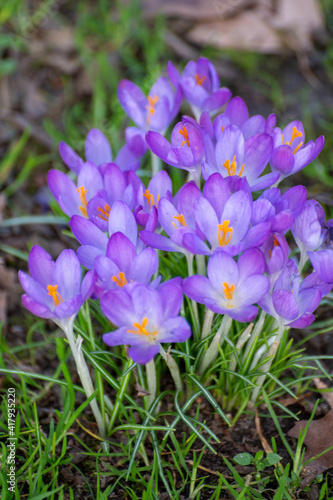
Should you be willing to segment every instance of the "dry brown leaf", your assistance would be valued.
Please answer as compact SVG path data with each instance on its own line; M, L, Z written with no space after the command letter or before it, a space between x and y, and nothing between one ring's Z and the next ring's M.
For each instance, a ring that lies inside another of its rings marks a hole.
M278 53L283 49L283 45L279 36L274 29L270 26L264 16L261 17L260 12L256 10L242 12L234 18L205 24L200 24L193 28L187 35L189 40L197 44L207 46L207 45L219 48L231 48L241 50L250 50L263 53Z
M232 16L242 8L255 4L256 0L213 0L209 2L206 0L168 0L168 3L163 0L143 0L143 6L146 17L154 17L159 14L162 13L168 17L182 18L187 21L196 21L194 20L205 21L220 18L224 18Z
M311 422L306 435L304 442L307 447L304 458L304 462L316 456L332 446L333 446L333 436L332 432L333 424L333 392L327 393L323 392L322 394L332 408L323 418ZM304 480L301 486L305 486L311 482L318 474L320 474L326 470L333 467L333 449L314 460L303 468L302 473ZM303 420L296 423L293 428L289 430L288 435L295 438L299 438L299 429L305 429L308 421ZM324 390L328 389L327 385L323 383L320 379L314 379L314 382L318 390Z

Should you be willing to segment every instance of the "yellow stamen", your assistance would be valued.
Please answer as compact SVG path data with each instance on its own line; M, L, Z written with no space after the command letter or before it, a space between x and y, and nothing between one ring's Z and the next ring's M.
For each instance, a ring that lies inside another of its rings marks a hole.
M218 235L219 245L222 246L226 246L230 242L233 232L233 228L229 226L230 220L225 220L222 224L218 224ZM226 236L229 235L228 237Z
M152 332L148 332L146 329L146 327L148 323L148 319L145 317L143 320L141 325L138 323L133 323L133 327L137 329L138 330L127 330L128 333L132 333L143 336L157 335L158 332L156 331Z
M87 209L87 203L86 196L87 190L82 186L76 189L76 190L80 195L80 200L81 206L79 206L79 208L84 217L88 218Z
M104 208L98 207L98 212L100 212L98 215L100 218L106 221L108 221L111 209L109 205L105 203Z
M188 132L184 124L182 128L182 129L179 130L179 134L183 136L184 138L184 140L181 145L184 146L185 143L189 148L190 146L190 144Z
M184 217L183 214L179 214L179 215L172 217L174 218L179 221L179 222L183 227L187 227L187 225ZM175 222L172 222L173 226L177 229L178 229Z
M149 207L150 210L152 206L155 205L155 202L154 197L147 188L144 194L143 192L143 195L147 200ZM159 202L160 196L159 194L157 195L156 206L157 207Z
M283 133L281 134L282 138L282 144L283 144L291 146L294 140L303 136L302 132L298 130L296 126L295 125L292 129L292 135L290 141L286 141L288 142L284 143L284 138ZM293 151L293 155L294 154L302 147L303 143L303 141L299 143Z
M197 84L201 86L204 82L206 80L206 76L202 76L201 78L198 74L195 74L195 79Z
M230 160L228 159L223 165L226 169L228 173L228 176L231 176L236 175L237 165L236 159L236 155L235 154L232 161L230 165ZM245 165L243 164L240 171L238 175L239 177L242 175L244 168Z
M221 131L223 132L225 128L225 126L221 126Z
M149 126L150 122L150 121L152 117L155 112L155 106L160 97L157 96L148 96L147 98L149 103L150 104L146 106L147 111L148 109L147 116L147 122Z
M57 292L58 285L48 285L47 287L48 293L53 299L55 307L56 306L58 306L63 300L59 292Z
M273 244L274 248L276 246L280 246L279 243L279 242L275 235L273 235Z
M230 285L226 282L223 283L224 291L223 289L225 297L227 300L231 300L233 299L233 295L235 290L235 286L234 284Z
M117 276L113 276L112 279L118 286L122 287L127 284L128 284L128 282L126 278L124 273L123 272L119 272L118 277Z

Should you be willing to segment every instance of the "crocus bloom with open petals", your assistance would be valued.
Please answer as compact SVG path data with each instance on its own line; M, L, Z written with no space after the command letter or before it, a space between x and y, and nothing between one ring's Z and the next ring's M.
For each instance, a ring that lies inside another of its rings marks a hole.
M143 227L148 228L152 231L155 230L157 222L157 209L161 198L166 197L171 200L172 196L172 182L166 171L161 170L154 175L145 189L143 184L139 187L137 196L138 206L135 212L136 222Z
M158 259L155 251L151 248L145 248L137 253L136 248L126 235L120 232L116 232L110 238L107 247L105 256L101 255L95 259L94 266L98 279L95 289L98 293L107 290L122 288L130 283L137 282L149 284L153 275L158 270Z
M194 180L199 184L201 169L201 162L204 156L204 145L199 125L185 118L184 117L182 122L177 123L172 132L171 137L171 143L160 134L152 131L146 133L146 141L152 152L166 163L175 167L186 170L192 174Z
M29 257L29 268L31 276L22 271L19 271L19 278L22 286L26 293L22 298L23 305L32 313L40 317L53 319L58 322L77 314L82 305L92 293L95 280L93 272L88 272L81 283L81 268L80 263L74 251L69 249L64 250L59 256L55 263L49 254L39 246L34 246L30 252Z
M231 96L231 92L227 87L220 88L220 80L214 65L207 59L202 57L196 62L191 60L187 65L181 75L171 62L168 63L168 76L174 85L180 84L184 94L184 97L191 106L195 117L199 119L201 112L206 111L215 111L227 103Z
M145 96L139 87L129 80L122 80L118 86L118 97L121 105L125 111L140 129L144 131L152 130L164 133L167 128L177 114L181 104L182 96L182 92L178 84L175 93L166 77L160 77L154 84L149 92L148 97Z
M270 160L270 164L273 171L280 171L281 175L279 179L279 182L286 177L302 169L315 159L323 149L325 141L323 136L318 137L315 142L311 141L305 144L305 135L303 126L300 121L293 121L286 126L282 131L277 126L274 130L272 135L274 146Z
M244 137L240 129L234 125L229 125L223 130L215 146L208 134L204 135L205 151L205 160L202 165L203 178L206 179L215 172L219 172L223 177L232 176L246 177L252 191L260 190L269 187L276 182L280 175L280 172L273 172L260 177L266 166L270 158L273 146L272 139L269 134L256 134L245 141Z
M250 249L242 254L236 263L234 259L222 251L217 253L210 257L207 268L207 277L196 275L185 279L183 283L184 293L197 302L205 304L208 308L217 313L222 314L227 314L232 318L242 322L252 321L256 317L258 310L253 304L259 301L269 289L269 279L263 275L265 263L262 253L257 249Z
M183 298L180 280L176 278L160 285L158 289L153 289L144 285L139 284L116 290L107 291L101 298L101 307L103 312L110 321L119 328L112 332L103 335L103 340L107 345L112 346L127 344L131 346L128 352L129 356L136 362L140 364L146 364L159 352L161 343L185 342L191 335L190 326L184 318L179 316Z

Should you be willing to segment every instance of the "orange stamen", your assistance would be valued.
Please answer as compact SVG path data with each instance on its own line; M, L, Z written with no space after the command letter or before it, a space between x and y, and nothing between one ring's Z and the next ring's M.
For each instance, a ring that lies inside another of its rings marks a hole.
M118 277L117 276L113 276L112 279L119 287L123 287L124 285L128 284L128 282L126 278L124 273L123 272L119 272Z
M206 79L206 76L202 76L201 78L198 74L195 74L195 79L197 84L201 86Z
M218 224L218 235L219 245L222 246L226 246L230 242L233 232L233 228L229 226L230 220L225 220L222 224ZM228 237L226 236L229 235Z
M298 130L296 126L295 125L292 129L292 135L290 141L287 141L285 144L291 146L293 142L296 138L298 138L302 137L302 132ZM299 143L293 151L293 154L295 154L302 146L303 145L303 141ZM281 134L282 138L282 144L284 144L284 137L283 134Z
M63 300L59 292L57 292L58 285L48 285L47 287L48 293L53 299L55 307L56 306L58 306Z
M87 190L82 186L76 189L76 190L80 195L80 200L81 206L79 206L79 208L84 217L88 218L87 209L87 203L86 196Z
M98 212L100 212L98 215L100 218L106 221L108 221L111 209L109 205L105 203L104 208L98 207Z
M183 227L187 227L187 225L184 217L183 214L179 214L179 215L172 217L174 218L179 221L179 222ZM172 222L173 226L177 229L178 229L175 222Z
M227 300L231 300L233 299L233 295L235 290L235 286L233 283L231 286L227 283L225 282L223 283L224 291L223 289L225 297Z
M185 142L187 146L190 147L190 144L188 132L185 126L186 125L183 125L182 129L179 130L179 134L183 136L184 138L184 140L181 145L184 146Z
M274 247L276 246L280 246L279 243L279 242L275 235L273 235L273 243Z
M143 195L147 200L149 207L150 210L152 206L156 204L155 203L154 197L147 188L144 194L143 192ZM159 198L160 200L160 196L159 194L157 195L156 206L158 206Z
M146 327L148 323L148 319L146 318L144 318L141 325L138 323L133 323L133 327L137 329L138 330L127 330L128 333L132 333L143 336L157 335L157 331L152 332L148 332L146 329Z
M223 165L226 169L228 173L228 176L231 176L236 175L237 165L236 159L236 155L235 154L232 161L230 165L230 160L228 159ZM243 164L239 173L239 177L242 175L244 168L245 165Z
M147 111L148 109L147 116L147 121L148 125L150 125L150 121L152 117L152 116L155 112L155 106L160 97L156 96L148 96L147 99L149 103L150 104L146 106Z

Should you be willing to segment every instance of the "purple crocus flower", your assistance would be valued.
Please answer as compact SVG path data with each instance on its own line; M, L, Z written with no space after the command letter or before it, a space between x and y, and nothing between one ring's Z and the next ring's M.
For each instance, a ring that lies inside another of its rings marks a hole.
M105 233L90 221L80 216L74 215L69 222L71 228L74 235L81 245L76 252L82 265L89 269L93 269L95 258L100 255L105 256L109 239ZM121 201L117 201L112 205L108 221L108 227L109 237L118 232L124 233L136 248L138 252L144 247L142 241L137 239L137 226L134 215L126 204Z
M315 142L311 141L305 144L305 135L303 126L300 121L293 121L286 126L282 131L277 127L274 129L272 137L273 137L274 146L270 160L270 164L273 171L280 171L281 175L278 182L292 174L302 169L317 157L324 147L325 140L323 136L318 137Z
M158 289L153 289L147 286L139 284L130 286L117 290L107 291L101 298L101 307L103 312L110 321L119 328L112 332L103 335L103 340L107 345L112 346L127 344L131 346L128 352L129 356L136 362L140 364L146 364L159 352L161 343L185 342L191 335L190 326L184 318L179 316L183 298L180 282L178 278L161 284Z
M208 278L198 275L193 276L185 279L183 284L184 293L197 302L202 303L214 312L221 314L227 314L232 318L242 322L252 321L256 317L258 310L253 304L259 301L269 289L269 279L263 275L265 263L262 253L257 249L250 249L243 253L239 258L237 264L232 257L222 251L217 253L210 257L207 268L207 272Z
M157 209L161 198L166 197L171 200L172 196L172 182L166 171L161 170L154 175L150 181L146 189L143 184L140 185L137 197L138 205L135 211L135 215L137 223L151 231L155 230L157 223Z
M260 248L263 252L266 261L266 265L265 272L267 273L271 283L271 287L272 289L277 278L279 274L286 264L288 260L290 252L288 244L286 238L281 234L277 232L272 232L266 239Z
M22 297L23 304L30 312L39 317L52 319L58 323L65 320L78 313L79 309L91 294L93 290L95 281L94 275L91 271L87 273L81 283L81 268L80 263L74 251L69 249L64 250L59 256L55 263L49 254L39 246L34 246L31 250L29 256L29 268L31 276L22 271L19 271L19 278L22 286L26 293Z
M184 116L182 122L177 123L172 132L171 137L171 143L160 134L152 131L146 133L146 141L151 151L168 164L187 171L189 171L198 186L200 182L201 166L201 162L204 156L204 145L199 125Z
M223 178L218 172L209 177L204 187L203 196L196 199L194 206L194 213L197 230L197 234L185 234L183 240L184 245L191 253L209 255L217 251L222 250L229 254L234 256L248 248L261 245L270 232L270 223L262 222L250 228L252 212L252 199L246 179L236 179L237 183L231 178ZM231 187L238 187L237 191L232 194ZM210 249L203 240L207 239L210 245Z
M86 161L92 163L98 167L101 165L112 162L112 152L110 144L104 134L99 129L91 129L87 135L85 143L85 151ZM146 150L144 144L144 140L140 132L135 133L131 132L126 138L127 142L119 152L114 161L122 171L135 170L139 169L139 158L143 155ZM63 141L59 145L59 149L60 155L65 164L78 175L84 164L84 162L75 151Z
M70 217L75 214L81 215L88 218L87 206L88 202L98 191L103 189L103 180L101 175L96 166L92 163L85 163L80 170L77 181L77 187L74 183L67 175L57 170L51 169L48 174L48 182L51 192L57 201L64 213Z
M256 134L245 141L242 133L240 129L234 125L228 125L221 134L215 146L208 134L204 136L206 158L202 165L202 171L204 179L206 179L215 172L219 172L223 177L232 176L246 177L252 191L264 189L271 186L279 177L279 173L275 172L259 177L268 163L272 150L272 140L269 134Z
M310 325L315 319L313 312L319 305L322 295L317 283L304 280L300 285L300 275L293 260L289 259L286 265L281 272L276 280L272 291L265 294L259 302L259 306L270 315L275 318L282 325L297 328L303 328Z
M138 86L128 80L122 80L118 86L118 98L122 107L128 115L142 131L152 130L164 133L169 125L178 113L181 104L182 96L182 92L179 85L175 85L176 91L175 93L166 77L160 77L154 84L149 92L148 97L146 97Z
M121 288L133 282L139 282L148 285L153 275L158 270L158 259L155 251L151 248L146 248L137 253L136 248L126 235L120 232L116 232L110 237L106 251L106 256L101 255L96 258L94 264L94 268L99 279L96 284L95 291L103 292L108 290Z
M200 189L191 181L183 186L172 200L166 197L162 198L159 203L158 210L158 219L163 229L169 237L146 230L140 232L140 237L145 244L151 247L167 251L172 251L184 253L186 255L190 253L183 245L183 238L185 234L192 233L196 234L197 232L194 215L194 204L197 198L202 196Z
M194 116L199 120L201 112L206 111L212 112L218 109L227 103L231 96L231 92L227 87L220 88L220 80L214 65L208 59L201 57L197 62L191 61L187 64L181 76L171 61L168 64L168 75L170 79L175 86L179 84L183 90L184 96L187 101L191 106Z

